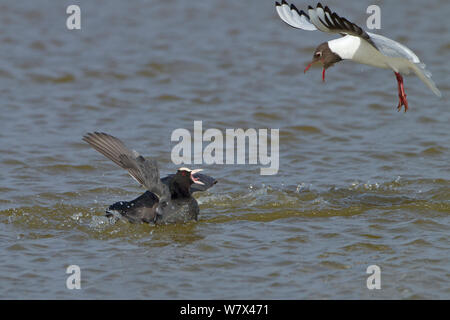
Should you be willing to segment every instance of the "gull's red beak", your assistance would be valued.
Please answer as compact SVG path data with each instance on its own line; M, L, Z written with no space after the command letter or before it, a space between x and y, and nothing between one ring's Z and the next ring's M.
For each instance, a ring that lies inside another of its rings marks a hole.
M305 74L316 61L312 61L312 62L308 64L308 65L304 70L304 72Z
M321 62L322 61L318 60L315 59L311 61L305 69L304 72L305 73L309 70L311 66L315 63ZM327 69L323 68L322 75L322 79L324 83L325 81L325 70Z

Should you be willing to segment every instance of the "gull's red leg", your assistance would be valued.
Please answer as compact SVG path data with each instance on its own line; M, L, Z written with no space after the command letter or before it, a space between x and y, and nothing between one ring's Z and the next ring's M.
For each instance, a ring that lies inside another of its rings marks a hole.
M327 69L323 68L322 75L322 79L324 83L325 81L325 70Z
M400 73L394 72L395 73L398 84L399 103L397 108L399 112L400 111L403 105L405 108L405 113L408 109L408 103L404 89L403 78Z

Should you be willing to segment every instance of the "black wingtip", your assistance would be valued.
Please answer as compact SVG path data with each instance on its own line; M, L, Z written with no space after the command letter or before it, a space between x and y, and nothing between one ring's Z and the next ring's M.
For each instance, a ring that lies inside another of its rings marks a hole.
M302 10L300 10L293 4L291 4L290 7L290 9L296 11L301 17L302 15L307 17L309 20L309 16Z

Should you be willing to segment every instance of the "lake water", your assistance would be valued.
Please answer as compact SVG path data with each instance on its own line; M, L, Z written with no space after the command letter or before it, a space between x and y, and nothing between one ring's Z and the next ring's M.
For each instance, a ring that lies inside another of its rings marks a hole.
M450 7L445 0L428 1L426 11L422 1L362 1L327 1L332 10L365 27L366 9L371 4L381 5L381 29L377 32L408 45L426 64L443 95L439 100L417 77L404 77L410 109L407 113L397 112L397 85L393 72L343 61L327 71L326 82L321 82L321 69L316 67L303 74L316 46L334 36L292 29L279 20L272 1L209 0L205 1L37 1L3 1L0 5L0 109L0 299L332 299L449 299L450 147L449 139L450 47ZM260 165L188 165L220 180L209 192L196 195L201 209L198 223L166 226L111 224L103 216L105 208L116 201L133 199L144 191L125 172L80 140L87 131L104 131L118 137L144 155L158 158L162 175L173 173L178 166L171 162L172 132L179 127L193 132L194 121L202 121L204 128L280 129L278 175L260 175ZM81 8L81 30L66 29L67 5L78 4ZM66 289L66 267L77 264L81 270L81 290ZM368 290L366 268L372 264L381 268L381 290ZM296 0L297 8L305 8L309 3Z

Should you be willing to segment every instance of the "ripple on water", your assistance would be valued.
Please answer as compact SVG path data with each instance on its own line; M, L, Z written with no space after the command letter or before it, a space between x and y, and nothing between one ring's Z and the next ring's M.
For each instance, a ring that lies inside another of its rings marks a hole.
M298 126L291 126L286 128L295 132L303 133L316 134L322 134L322 130L320 128L313 126L305 125L301 126L297 125Z
M377 251L375 252L382 251L386 251L392 253L394 253L394 251L390 246L381 244L375 244L371 242L358 242L348 245L344 246L342 249L347 252L352 251L366 251L364 252L371 251Z
M75 82L76 79L74 75L70 74L66 74L55 76L31 73L29 76L33 82L42 83L48 83L59 84L70 83Z
M438 147L430 147L422 151L421 154L424 156L438 156L443 154L447 152L449 150L445 148L440 146L436 146Z

